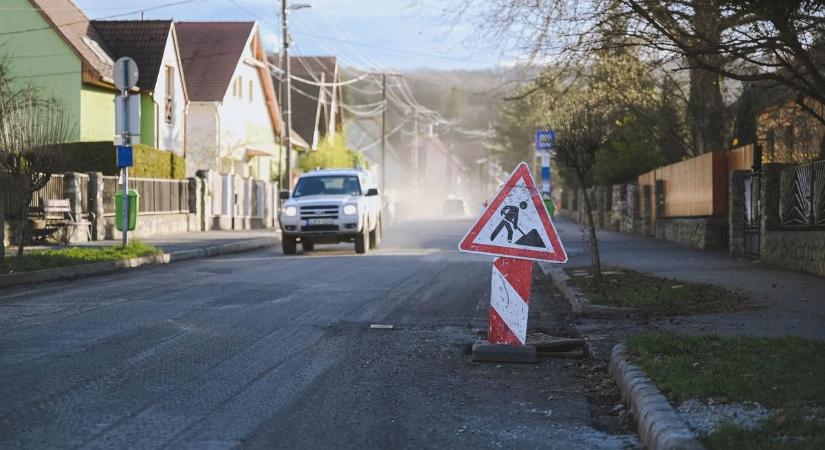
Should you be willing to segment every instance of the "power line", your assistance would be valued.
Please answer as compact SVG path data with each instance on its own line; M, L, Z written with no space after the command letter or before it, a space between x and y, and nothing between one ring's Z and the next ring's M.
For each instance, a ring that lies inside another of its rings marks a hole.
M87 19L59 24L50 25L43 27L39 27L12 31L0 32L0 36L22 34L30 32L40 31L68 26L87 22L89 20L101 20L132 15L143 12L166 8L195 2L196 1L204 1L202 0L180 0L182 1L173 2L153 7L145 8L132 11L125 13L114 14L93 19Z

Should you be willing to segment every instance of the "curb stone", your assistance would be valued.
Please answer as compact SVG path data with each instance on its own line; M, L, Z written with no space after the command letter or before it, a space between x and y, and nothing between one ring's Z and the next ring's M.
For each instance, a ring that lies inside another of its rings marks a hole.
M570 304L573 311L588 317L623 317L631 313L635 312L635 308L616 307L610 306L592 304L586 296L580 291L568 283L570 277L561 268L555 267L548 263L539 263L539 267L545 275L550 276L554 284L563 294Z
M653 450L703 450L704 448L680 418L672 406L640 368L630 363L626 358L627 346L621 342L615 346L611 354L609 369L610 374L617 383L623 396L637 420L637 429L646 448Z
M278 243L279 239L272 237L267 238L259 238L188 250L175 251L151 256L141 257L124 260L108 261L97 263L4 275L0 275L0 288L59 280L72 279L109 273L127 269L135 268L146 265L160 265L174 262L222 255L243 252L272 246Z

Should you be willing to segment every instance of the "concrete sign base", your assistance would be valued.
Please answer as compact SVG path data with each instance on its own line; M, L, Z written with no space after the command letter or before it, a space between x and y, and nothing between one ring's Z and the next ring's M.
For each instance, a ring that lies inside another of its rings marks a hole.
M497 344L492 344L487 341L479 341L474 344L472 348L472 361L477 362L493 362L516 363L536 363L538 359L537 351L532 345L521 346L517 346Z

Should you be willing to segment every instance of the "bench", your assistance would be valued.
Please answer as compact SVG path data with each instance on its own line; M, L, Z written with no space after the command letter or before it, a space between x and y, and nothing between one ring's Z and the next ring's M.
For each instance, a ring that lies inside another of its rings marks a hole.
M38 230L34 230L34 236L44 239L59 230L64 229L65 244L68 243L71 236L79 227L85 228L88 240L91 241L91 222L87 220L79 220L71 209L71 205L69 199L42 199L41 204L42 216L45 222L45 228Z

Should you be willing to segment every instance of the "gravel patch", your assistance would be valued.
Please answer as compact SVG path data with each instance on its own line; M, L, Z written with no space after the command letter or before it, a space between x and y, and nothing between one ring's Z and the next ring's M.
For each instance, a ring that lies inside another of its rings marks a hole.
M775 411L768 409L756 402L734 403L715 403L711 401L707 403L700 400L692 399L684 402L676 408L677 413L688 426L698 437L703 438L715 431L723 422L729 422L740 427L748 429L754 429L760 426L766 420L773 416Z

